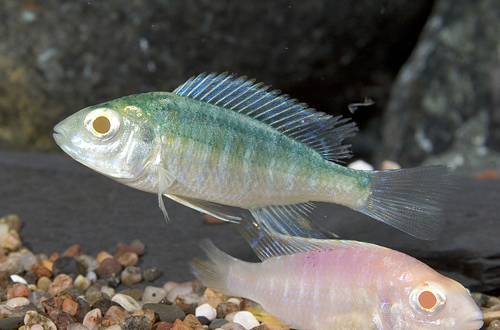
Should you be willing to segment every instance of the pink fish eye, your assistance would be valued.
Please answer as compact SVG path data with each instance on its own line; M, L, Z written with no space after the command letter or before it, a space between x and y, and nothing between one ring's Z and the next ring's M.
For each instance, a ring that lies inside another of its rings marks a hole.
M418 312L422 314L427 316L431 316L436 314L442 310L446 303L446 294L443 288L437 283L427 282L428 283L423 283L414 288L409 297L409 301L411 306Z

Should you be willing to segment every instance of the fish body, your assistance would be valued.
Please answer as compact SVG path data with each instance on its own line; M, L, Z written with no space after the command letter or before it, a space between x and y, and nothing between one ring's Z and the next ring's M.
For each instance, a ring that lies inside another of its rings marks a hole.
M193 273L204 285L228 295L241 296L258 302L266 312L291 327L297 329L341 329L345 330L366 329L440 329L471 330L481 328L483 316L466 289L455 281L441 275L423 263L405 254L375 245L353 241L304 239L283 236L277 240L252 246L264 261L260 263L248 263L232 257L219 250L208 240L202 241L201 246L208 256L210 261L194 260L191 264ZM252 236L262 238L263 234Z
M451 187L447 167L435 166L405 170L368 172L350 169L335 163L349 156L348 146L342 144L343 139L353 135L357 127L345 119L324 114L276 92L267 92L267 88L248 80L224 74L218 76L211 74L192 78L171 93L157 92L133 95L83 109L55 126L54 138L63 150L79 162L117 181L141 190L158 194L161 208L163 195L196 209L228 221L240 221L239 217L224 207L224 205L248 209L259 222L281 233L302 236L323 237L311 222L322 217L315 214L313 202L327 202L341 204L369 215L420 238L434 239L439 231L441 214L440 205Z

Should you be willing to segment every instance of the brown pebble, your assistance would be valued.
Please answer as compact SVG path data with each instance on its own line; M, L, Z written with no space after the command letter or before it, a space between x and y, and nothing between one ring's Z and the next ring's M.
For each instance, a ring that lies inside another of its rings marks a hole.
M175 305L182 309L183 310L185 314L195 314L195 312L196 308L193 306L189 304L176 302ZM177 298L176 299L177 301Z
M40 291L47 292L49 288L52 283L52 280L49 278L45 276L43 276L39 278L37 282L37 291Z
M64 311L60 310L54 310L48 314L49 318L53 321L57 328L58 329L66 329L68 325L76 322L76 319L71 315Z
M139 246L131 246L120 242L119 244L118 242L116 248L117 252L133 252L140 256L144 255L145 251L145 249Z
M269 330L279 330L290 329L276 324L268 323L264 322L263 324L267 324L266 325Z
M78 256L82 255L82 251L80 245L78 244L76 244L71 246L67 249L65 250L61 256L77 257Z
M174 324L169 322L161 321L154 324L152 330L171 330Z
M36 263L32 265L32 270L38 279L39 278L43 276L50 278L54 275L52 273L49 269L42 265L40 264Z
M10 299L18 297L25 297L27 298L31 292L31 290L25 285L21 283L13 283L12 285L8 287L7 292L7 299Z
M222 294L214 291L208 288L207 288L204 293L204 296L208 299L207 302L209 304L213 307L216 308L222 301Z
M96 260L99 262L97 263L102 263L102 261L108 258L113 258L113 256L109 253L105 251L102 251L97 255Z
M122 251L117 253L113 256L123 267L134 266L137 264L138 260L138 255L134 252L126 252Z
M0 288L2 289L6 289L11 282L12 284L12 281L10 277L10 274L6 271L0 271Z
M154 324L156 320L156 316L154 311L150 309L146 309L146 310L141 309L133 313L133 315L139 315L146 316L151 322L151 324Z
M475 177L478 179L483 180L496 180L500 179L500 173L494 170L486 170L479 173L477 173Z
M49 260L53 262L57 260L59 258L59 254L56 252L55 252L51 254L49 258Z
M401 166L397 163L393 161L388 160L384 160L381 164L381 170L392 170L401 169Z
M269 330L268 326L265 324L261 324L252 328L250 329L253 330Z
M196 317L196 316L192 314L188 314L183 321L185 324L194 329L202 327L202 325Z
M216 308L217 314L217 318L225 318L227 314L234 313L232 312L240 311L240 306L234 303L230 302L220 302Z
M493 320L488 326L485 330L496 330L500 329L500 320ZM483 329L485 328L480 328Z
M96 270L97 274L103 276L101 275L119 274L122 270L123 269L119 262L116 259L112 258L108 258L104 259Z
M79 314L79 305L78 301L73 295L69 294L64 294L56 297L62 301L62 310L75 317Z
M206 223L207 222L209 224L224 224L229 223L229 222L219 219L211 215L205 214L204 213L203 217Z
M193 330L192 328L187 325L182 321L180 319L176 319L173 325L172 330Z
M500 318L500 311L483 311L484 317L484 326L486 326L490 324L493 320L499 320Z
M124 310L124 309L117 306L111 306L106 312L103 319L102 324L105 327L107 327L118 324L123 320L131 315L130 313Z
M11 229L7 234L1 241L0 243L0 247L4 250L9 251L15 251L19 250L22 246L22 242L19 235L17 231L13 229Z
M49 285L48 292L54 296L55 296L62 291L67 290L73 288L73 282L72 278L65 274L60 274L55 277L53 282Z
M241 325L238 323L230 322L221 326L222 329L225 330L245 330L245 328Z
M62 307L62 300L57 298L58 297L45 298L47 297L42 297L39 302L44 308L46 312L50 314L52 311L61 309Z
M53 262L49 260L42 260L42 265L48 269L48 270L52 272L53 266Z
M143 295L143 291L141 289L137 288L133 288L133 289L126 290L120 293L127 295L131 297L137 301L140 301Z

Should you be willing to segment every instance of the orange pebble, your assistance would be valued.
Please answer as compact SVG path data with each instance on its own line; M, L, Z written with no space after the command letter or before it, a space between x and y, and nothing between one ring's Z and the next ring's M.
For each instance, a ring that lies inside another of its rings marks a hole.
M476 174L476 179L485 180L496 180L500 179L500 175L497 171L493 170L486 170Z

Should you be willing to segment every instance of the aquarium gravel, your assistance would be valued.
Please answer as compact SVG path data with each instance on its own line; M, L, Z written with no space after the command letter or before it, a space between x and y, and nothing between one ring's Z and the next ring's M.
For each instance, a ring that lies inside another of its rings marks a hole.
M25 247L18 233L22 225L18 215L10 214L0 218L0 329L53 330L59 329L76 330L119 329L150 330L233 329L278 330L286 328L275 324L259 322L246 308L255 307L256 303L240 297L230 297L211 290L205 287L197 280L187 280L183 284L166 280L161 288L148 285L143 289L128 287L137 283L152 281L162 276L160 266L142 270L137 264L139 259L146 251L146 247L139 239L128 243L117 243L115 252L102 251L95 256L86 255L77 244L71 245L61 254L51 251L35 254Z

